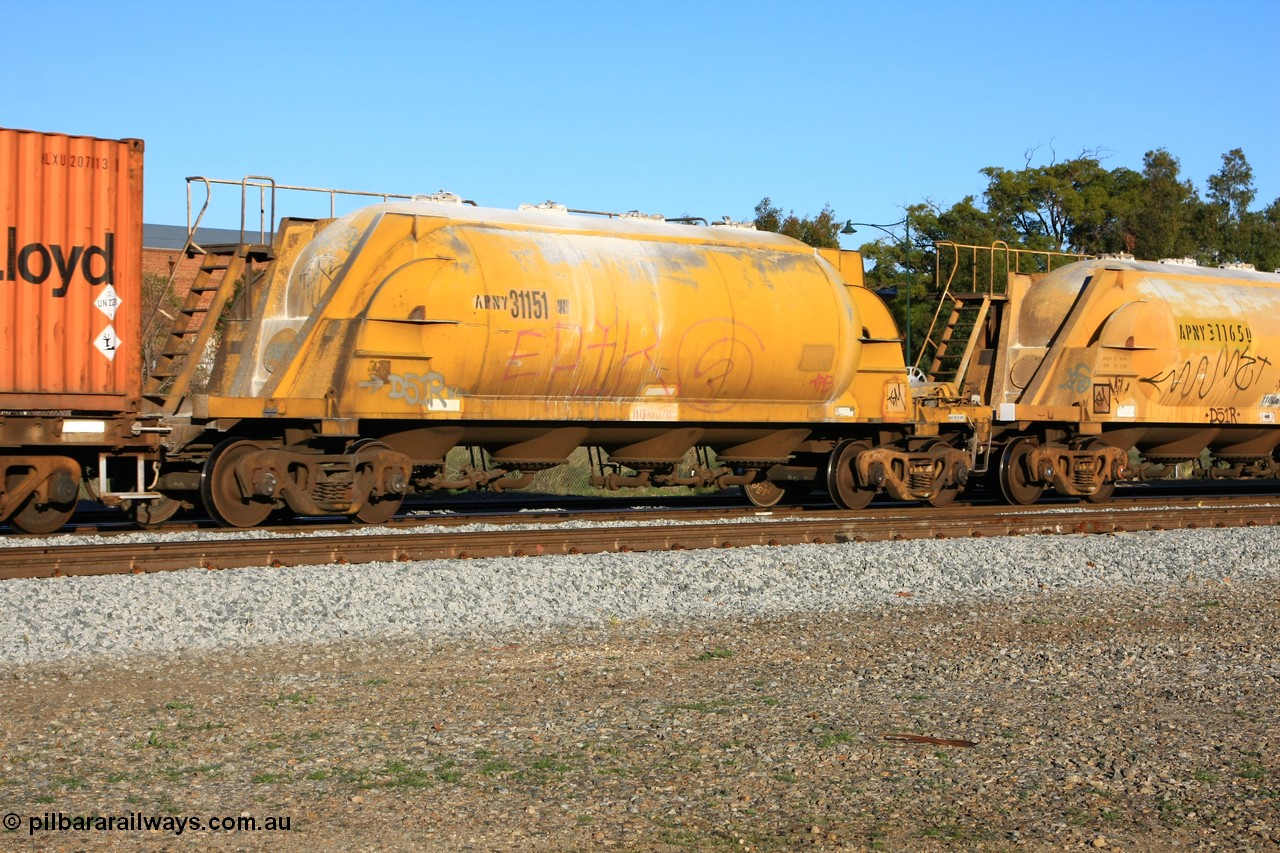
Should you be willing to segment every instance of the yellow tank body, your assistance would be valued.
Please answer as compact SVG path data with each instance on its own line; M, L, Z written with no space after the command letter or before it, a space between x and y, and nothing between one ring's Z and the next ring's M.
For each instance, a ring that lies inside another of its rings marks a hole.
M246 334L232 375L215 376L208 405L209 417L273 415L328 418L545 421L817 423L907 417L888 404L882 376L873 392L854 393L865 331L857 302L835 268L808 246L779 235L732 227L698 227L639 218L583 217L555 209L490 210L451 202L417 201L376 205L331 222L301 249L287 276L277 275L257 303L256 329Z
M1198 427L1199 447L1238 443L1246 437L1236 426L1275 426L1280 408L1280 275L1250 271L1105 259L1072 264L1037 281L1011 282L1007 352L996 355L992 402L1000 421L1063 421L1097 425L1093 432L1113 432L1130 425L1128 435L1140 449L1173 442L1177 435L1164 427Z

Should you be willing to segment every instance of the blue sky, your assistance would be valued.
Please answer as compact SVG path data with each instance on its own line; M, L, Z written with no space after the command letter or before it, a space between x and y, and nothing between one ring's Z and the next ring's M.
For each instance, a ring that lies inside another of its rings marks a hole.
M1040 3L1032 2L619 2L276 2L161 3L0 0L5 29L0 126L146 140L146 221L181 225L186 220L185 176L270 175L282 183L401 193L451 191L497 208L550 200L590 209L747 218L762 197L806 215L829 203L840 217L886 224L901 219L903 206L929 198L945 207L983 189L982 166L1021 167L1032 148L1036 164L1101 148L1105 167L1140 168L1145 151L1166 147L1201 191L1228 149L1242 147L1255 172L1256 210L1280 196L1280 76L1274 59L1280 12L1277 0ZM229 196L216 198L213 225L235 225L240 204ZM295 200L279 213L323 215Z

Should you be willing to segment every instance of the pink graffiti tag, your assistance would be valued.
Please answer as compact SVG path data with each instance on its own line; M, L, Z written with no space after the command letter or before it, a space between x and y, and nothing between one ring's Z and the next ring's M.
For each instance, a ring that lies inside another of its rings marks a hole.
M834 387L834 377L829 374L817 374L808 383L825 398L829 397Z

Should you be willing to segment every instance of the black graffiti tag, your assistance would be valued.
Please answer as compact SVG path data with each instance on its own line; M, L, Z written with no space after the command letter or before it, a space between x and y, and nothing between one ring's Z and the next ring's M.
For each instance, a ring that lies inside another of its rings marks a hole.
M1199 399L1204 399L1225 384L1241 391L1246 391L1258 381L1264 369L1272 363L1266 356L1252 356L1242 349L1222 350L1214 360L1208 355L1203 355L1196 359L1188 359L1177 367L1150 377L1140 378L1141 382L1153 385L1169 394L1177 394L1183 399L1189 399L1193 394Z

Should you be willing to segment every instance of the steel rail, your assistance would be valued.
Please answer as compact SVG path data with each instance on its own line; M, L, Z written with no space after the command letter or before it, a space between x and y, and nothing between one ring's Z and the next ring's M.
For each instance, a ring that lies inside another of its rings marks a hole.
M1186 528L1280 525L1280 504L1254 501L1205 506L1194 505L1120 509L1113 507L962 507L953 512L924 517L905 510L882 510L828 517L772 520L763 512L755 522L705 522L671 525L635 525L619 527L586 527L542 526L519 530L503 529L480 532L439 531L357 536L339 534L267 539L221 538L196 541L160 541L149 543L20 546L0 548L0 580L59 576L137 573L195 568L222 569L262 566L274 567L506 557L840 543L868 541L1043 534L1113 533Z

